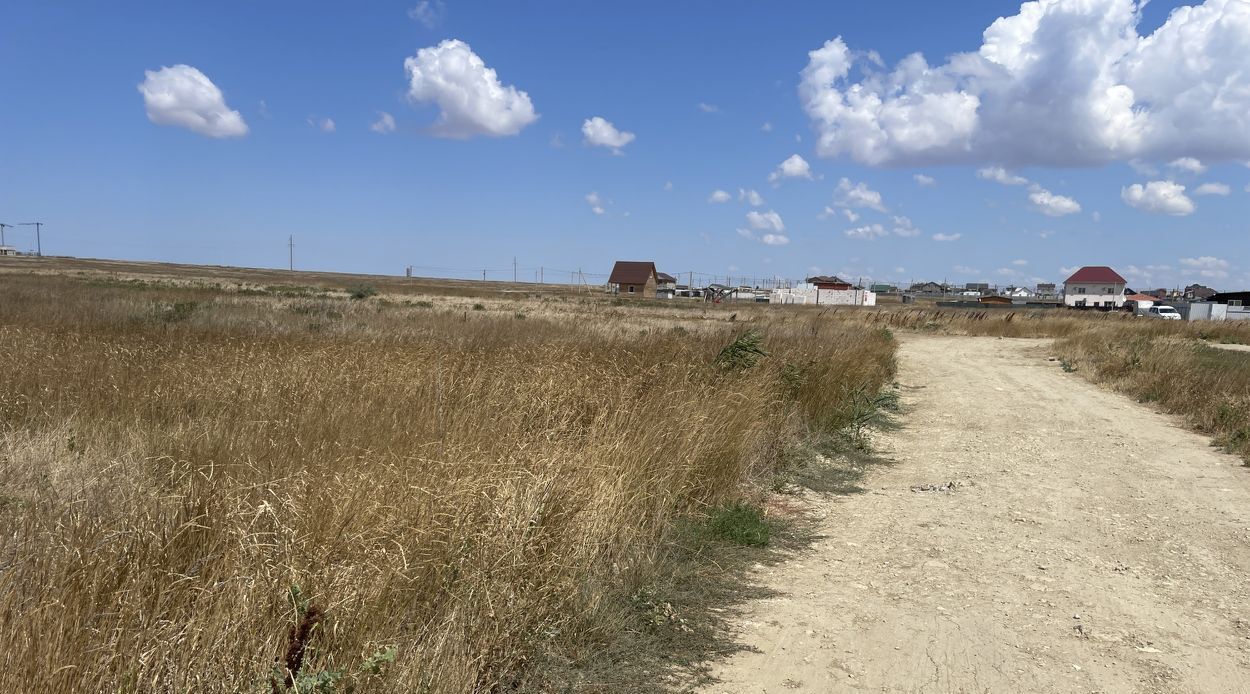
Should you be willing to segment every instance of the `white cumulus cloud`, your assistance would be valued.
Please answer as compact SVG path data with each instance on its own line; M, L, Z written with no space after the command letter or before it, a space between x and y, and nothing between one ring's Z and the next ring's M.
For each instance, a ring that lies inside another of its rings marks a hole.
M1194 212L1195 206L1193 202L1185 193L1186 186L1174 182L1161 180L1149 182L1145 184L1133 184L1122 189L1121 197L1124 202L1130 206L1147 212L1177 216L1185 216Z
M765 204L765 201L759 193L752 189L750 190L739 188L739 193L738 197L739 201L746 201L749 205L757 207Z
M199 134L215 138L240 137L248 133L248 127L239 112L228 107L221 90L197 68L180 64L153 71L145 71L145 79L137 88L143 96L148 119L155 124L183 127Z
M779 165L769 176L768 180L774 183L784 178L802 178L811 179L812 176L809 163L798 154L793 154Z
M889 212L884 204L880 193L871 189L863 182L852 184L848 178L841 178L834 192L834 204L841 207L856 208L869 208L884 213Z
M1207 167L1198 160L1192 157L1181 157L1170 162L1168 166L1177 170L1195 174L1200 174L1205 172Z
M782 232L785 228L784 224L779 214L772 210L763 213L754 210L746 212L746 218L751 228L758 230L762 230L776 232Z
M409 18L419 22L429 28L433 28L439 24L445 12L445 3L441 0L421 0L417 5L407 11Z
M1053 217L1058 217L1078 213L1082 210L1078 202L1069 197L1055 194L1035 184L1030 188L1029 199L1035 209L1043 214Z
M951 242L959 240L963 235L960 233L949 234L943 233L937 233L932 236L933 240L941 242Z
M1025 185L1029 183L1029 180L1020 176L1012 174L1002 167L986 167L978 170L976 175L980 178L996 182L1005 185Z
M1167 161L1183 156L1208 160L1244 160L1250 157L1250 75L1244 59L1250 52L1250 3L1239 0L1214 0L1174 9L1163 24L1147 35L1138 35L1142 4L1134 0L1044 0L1022 3L1017 14L997 19L984 30L980 47L932 66L920 52L906 56L891 69L884 69L865 52L851 50L840 36L811 51L799 85L800 99L817 132L817 152L824 157L847 156L868 165L912 165L934 163L980 163L1006 165L1092 165L1136 159Z
M920 187L931 187L936 185L936 179L927 175L918 173L913 175L914 180Z
M408 99L418 103L435 103L440 109L440 114L432 129L436 135L452 138L467 138L479 135L499 137L515 135L538 118L528 94L511 85L502 85L494 69L487 67L482 59L465 42L449 38L436 46L419 49L416 56L407 58L404 64L409 80Z
M1179 258L1180 265L1189 270L1196 272L1204 278L1217 279L1223 279L1229 276L1230 263L1226 260L1210 256L1203 256L1195 258Z
M726 191L717 189L711 193L708 199L708 203L725 203L730 201L733 197Z
M634 133L619 130L609 120L596 116L585 120L582 126L582 131L585 143L592 146L600 146L608 148L615 154L622 154L621 148L633 141L636 137Z
M1194 195L1213 195L1226 196L1230 194L1231 190L1229 185L1218 182L1208 182L1197 186L1194 191Z
M596 192L592 191L585 196L585 200L591 207L592 212L597 215L603 215L605 212L604 202L601 196Z
M871 224L855 228L845 230L844 234L849 238L865 240L873 240L886 236L890 233L880 224Z
M916 228L908 217L902 216L893 216L893 230L894 234L903 237L915 237L922 233L920 229Z
M771 231L762 234L758 234L751 229L745 228L738 228L737 233L744 238L755 241L774 246L785 245L789 243L790 239L779 230ZM769 228L771 227L756 227L758 229ZM780 219L777 217L777 223L780 224Z
M374 133L384 134L393 133L396 129L396 123L394 117L390 114L386 112L379 112L379 118L369 126Z

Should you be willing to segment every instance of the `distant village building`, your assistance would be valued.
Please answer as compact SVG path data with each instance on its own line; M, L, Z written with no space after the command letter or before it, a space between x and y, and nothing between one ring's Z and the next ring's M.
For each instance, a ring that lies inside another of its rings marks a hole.
M1204 301L1209 300L1217 294L1216 290L1197 283L1185 287L1183 294L1184 299L1191 301Z
M989 290L989 284L981 282L970 282L965 284L965 290L970 291L975 291L979 293L987 293Z
M1135 312L1144 311L1160 301L1155 297L1149 294L1135 293L1125 295L1125 307Z
M807 278L807 282L815 286L817 289L842 291L854 288L852 284L835 276L815 276Z
M870 285L869 290L875 293L898 293L898 287L892 284L880 283L875 283Z
M981 296L978 300L980 304L999 305L1010 305L1013 303L1010 297L998 295L987 295Z
M657 297L657 290L658 280L654 262L648 261L616 261L608 281L610 290L615 294L633 296L653 298Z
M673 276L667 273L661 272L656 272L657 286L660 288L676 288L677 284L677 279Z
M1052 283L1040 283L1036 285L1036 293L1040 296L1055 296L1057 292L1056 284Z
M943 294L946 290L946 286L936 282L928 281L930 282L923 282L913 283L909 289L909 292L927 294Z
M1112 269L1105 266L1087 266L1079 269L1064 282L1064 304L1070 307L1087 308L1119 308L1123 306L1125 299L1126 280Z
M18 255L18 251L15 247L4 245L6 246L0 246L0 256L14 256Z
M1003 295L1014 299L1023 298L1032 298L1035 294L1034 292L1026 287L1009 286L1003 291Z

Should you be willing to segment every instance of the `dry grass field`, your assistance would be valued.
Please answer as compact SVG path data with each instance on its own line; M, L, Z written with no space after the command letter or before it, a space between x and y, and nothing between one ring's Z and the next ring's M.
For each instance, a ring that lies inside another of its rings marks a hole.
M499 691L547 688L553 671L585 692L615 688L575 674L635 624L639 605L663 621L667 603L646 597L667 570L668 548L683 522L735 529L735 513L752 514L777 473L803 453L805 442L857 425L892 378L894 342L886 329L827 320L816 312L620 303L558 289L538 291L407 283L320 276L293 281L284 273L223 275L209 269L126 270L49 262L0 264L0 447L0 684L4 691L77 692Z
M0 261L0 412L0 684L7 691L78 692L616 691L664 684L661 674L714 648L705 626L664 595L682 575L696 594L733 581L731 544L761 545L767 494L830 437L855 440L894 375L894 331L1005 337L1050 337L1066 368L1183 416L1229 450L1250 456L1250 354L1213 349L1202 341L1250 344L1250 325L1168 323L1108 314L1032 311L960 311L899 306L863 309L621 301L572 288L47 259ZM690 529L729 541L698 549L700 565L679 564Z

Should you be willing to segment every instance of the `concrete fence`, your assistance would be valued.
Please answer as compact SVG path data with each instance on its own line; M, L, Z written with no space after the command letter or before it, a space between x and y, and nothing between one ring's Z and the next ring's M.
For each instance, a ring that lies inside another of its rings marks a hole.
M876 294L870 291L862 290L792 289L775 289L770 294L769 303L779 304L870 306L876 306Z

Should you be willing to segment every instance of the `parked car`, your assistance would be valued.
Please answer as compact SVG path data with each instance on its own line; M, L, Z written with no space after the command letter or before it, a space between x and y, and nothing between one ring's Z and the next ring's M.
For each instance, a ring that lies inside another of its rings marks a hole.
M1156 318L1168 320L1182 320L1181 316L1174 307L1164 305L1162 306L1151 306L1144 315L1151 318Z

